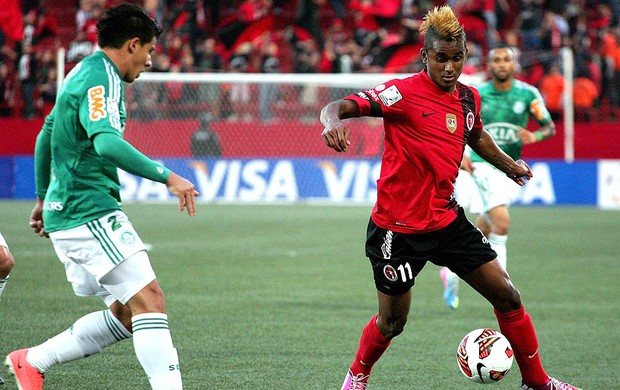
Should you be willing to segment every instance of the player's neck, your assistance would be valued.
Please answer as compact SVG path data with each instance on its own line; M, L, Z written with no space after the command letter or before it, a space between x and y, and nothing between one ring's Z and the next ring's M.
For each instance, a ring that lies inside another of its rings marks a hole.
M493 82L495 88L500 91L507 91L511 89L513 85L513 78L510 78L504 81L501 81L494 79Z
M116 67L121 75L124 75L126 70L126 60L122 54L121 49L111 48L104 48L100 50L110 59L110 60Z

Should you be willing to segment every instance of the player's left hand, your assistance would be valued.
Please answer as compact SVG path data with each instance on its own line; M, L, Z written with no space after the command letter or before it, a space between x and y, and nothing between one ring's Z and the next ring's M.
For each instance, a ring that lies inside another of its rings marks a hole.
M37 234L41 237L48 237L50 236L46 233L43 221L43 203L44 203L43 199L37 197L37 201L32 211L31 212L29 224L33 230L35 234Z
M527 183L533 176L531 169L527 163L520 159L516 161L516 165L513 168L507 175L509 178L521 186Z
M194 216L196 211L196 206L195 197L199 195L199 192L195 190L194 184L188 180L172 172L171 172L166 183L170 192L177 196L180 211L183 212L185 208L190 216Z
M537 142L538 140L536 136L533 131L530 131L519 126L517 135L521 140L524 145L526 145L531 144Z
M333 124L327 124L322 133L322 138L324 142L327 146L332 148L338 152L345 152L350 145L350 131L342 122L338 121Z

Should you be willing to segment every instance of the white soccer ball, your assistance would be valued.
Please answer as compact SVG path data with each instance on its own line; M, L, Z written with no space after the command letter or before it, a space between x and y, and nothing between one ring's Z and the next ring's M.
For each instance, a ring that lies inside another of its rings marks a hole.
M513 362L514 356L513 350L509 342L505 336L499 332L489 328L482 328L471 331L463 338L458 347L456 355L459 368L462 373L469 379L475 382L485 384L492 383L496 383L503 379L510 370Z

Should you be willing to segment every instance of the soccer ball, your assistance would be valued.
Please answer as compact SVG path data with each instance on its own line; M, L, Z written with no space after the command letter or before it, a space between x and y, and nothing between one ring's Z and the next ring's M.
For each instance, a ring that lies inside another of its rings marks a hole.
M513 350L509 342L505 336L499 332L489 328L475 329L469 333L461 340L456 353L457 361L460 371L469 379L475 382L485 384L498 382L503 379L510 370L513 362Z

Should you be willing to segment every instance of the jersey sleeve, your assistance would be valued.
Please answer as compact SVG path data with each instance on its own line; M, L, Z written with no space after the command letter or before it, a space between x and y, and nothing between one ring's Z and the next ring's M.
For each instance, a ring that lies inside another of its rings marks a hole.
M470 87L472 91L474 100L475 109L474 116L474 120L471 132L473 133L480 134L483 129L483 123L481 113L481 97L479 91L474 87Z
M368 90L355 93L344 98L344 99L356 101L360 109L360 116L364 116L383 117L392 105L402 99L402 95L399 90L396 84L398 80L391 80L387 82Z
M551 121L551 117L549 112L544 103L544 99L538 90L533 86L531 90L532 96L529 106L529 111L531 116L541 125L546 124Z
M51 168L51 135L56 111L55 106L45 119L44 124L36 140L34 157L35 183L36 192L37 197L44 199L50 182Z
M93 144L97 153L118 167L128 172L157 182L166 183L171 171L162 165L148 158L123 139L117 134L102 132L93 138Z
M92 74L88 75L82 88L82 95L79 99L79 120L82 126L86 131L89 138L91 138L95 135L102 132L122 133L123 129L121 117L121 110L123 90L122 82L120 78L116 73L109 69L105 71L93 69Z

